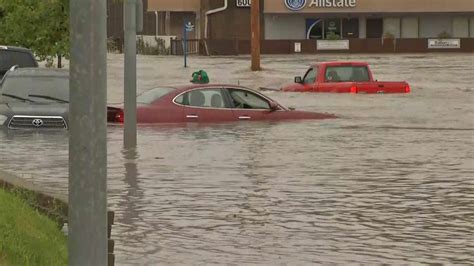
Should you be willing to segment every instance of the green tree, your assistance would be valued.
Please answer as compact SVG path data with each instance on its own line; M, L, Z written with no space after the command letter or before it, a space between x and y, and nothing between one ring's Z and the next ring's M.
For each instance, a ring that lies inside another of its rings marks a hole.
M0 0L0 44L21 46L31 49L40 60L45 60L50 63L53 61L54 57L58 56L58 67L60 67L60 57L69 57L69 0Z

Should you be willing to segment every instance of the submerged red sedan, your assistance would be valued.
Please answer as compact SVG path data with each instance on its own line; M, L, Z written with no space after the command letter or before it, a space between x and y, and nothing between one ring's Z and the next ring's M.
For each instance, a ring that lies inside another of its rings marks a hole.
M137 97L137 119L138 123L176 123L197 122L206 123L221 122L244 121L258 121L267 120L271 121L286 120L317 119L324 119L337 118L333 114L321 113L291 110L262 94L256 91L243 87L231 85L189 85L191 86L173 87L160 87L152 89L144 93ZM124 119L124 113L122 108L108 107L108 122L117 123L123 123Z

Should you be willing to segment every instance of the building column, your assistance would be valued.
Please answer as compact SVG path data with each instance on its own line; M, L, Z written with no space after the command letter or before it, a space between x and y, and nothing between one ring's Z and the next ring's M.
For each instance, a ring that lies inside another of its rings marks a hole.
M367 35L366 17L362 16L360 17L359 18L359 38L361 39L365 39Z
M170 34L171 36L171 13L170 11L166 11L165 16L165 34L169 36Z

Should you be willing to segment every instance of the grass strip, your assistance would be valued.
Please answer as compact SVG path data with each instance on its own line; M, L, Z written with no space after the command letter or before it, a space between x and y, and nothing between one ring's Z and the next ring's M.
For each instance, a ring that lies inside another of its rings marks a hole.
M58 224L33 209L21 198L0 188L0 265L16 266L17 265L54 265L67 265L67 239L58 227Z

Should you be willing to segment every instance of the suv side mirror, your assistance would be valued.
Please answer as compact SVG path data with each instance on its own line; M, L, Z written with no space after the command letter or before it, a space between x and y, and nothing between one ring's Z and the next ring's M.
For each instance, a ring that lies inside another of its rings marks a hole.
M9 71L14 71L19 68L19 65L14 65L10 67Z
M279 110L279 105L276 103L272 101L270 103L270 110L273 112Z
M301 76L297 76L296 78L295 76L294 82L297 83L302 84L303 82L303 80Z

